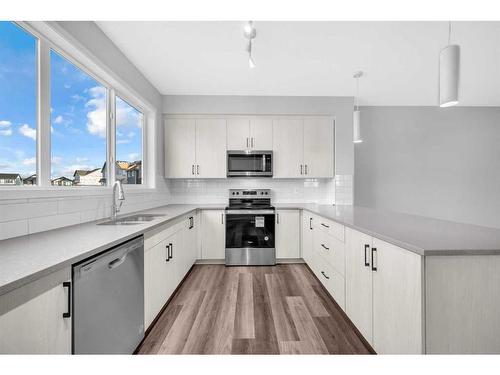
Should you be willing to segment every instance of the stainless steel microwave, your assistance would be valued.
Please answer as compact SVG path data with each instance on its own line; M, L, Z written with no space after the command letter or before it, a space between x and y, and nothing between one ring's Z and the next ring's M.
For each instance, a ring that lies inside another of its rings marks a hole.
M273 151L258 151L248 150L246 151L227 151L227 177L272 177L273 173L272 160Z

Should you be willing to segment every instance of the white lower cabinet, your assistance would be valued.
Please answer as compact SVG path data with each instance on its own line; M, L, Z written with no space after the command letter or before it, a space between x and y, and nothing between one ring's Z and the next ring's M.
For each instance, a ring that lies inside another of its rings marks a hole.
M373 271L373 347L379 354L419 354L423 352L422 289L422 257L416 254L380 240L374 238L372 250L374 255L372 267Z
M367 341L371 344L373 343L373 337L372 318L373 314L372 293L372 284L371 253L372 237L363 233L346 228L345 232L346 238L346 255L345 259L346 265L346 313Z
M302 211L302 233L301 231L302 236L301 240L302 246L302 259L308 264L310 264L312 259L313 234L313 215L306 211Z
M423 352L422 281L422 265L421 256L354 230L346 229L346 311L349 317L378 354L419 354Z
M0 297L0 354L71 354L71 307L69 295L71 276L71 269L67 268L44 277L5 294Z
M300 210L283 210L276 210L275 247L276 245L276 258L281 259L294 259L300 257Z
M163 307L196 260L197 256L197 241L196 237L197 225L196 215L192 214L183 218L175 224L161 227L145 234L145 250L144 267L145 283L144 287L145 311L145 327L147 329Z
M225 214L224 210L201 210L201 258L205 260L220 260L225 258Z

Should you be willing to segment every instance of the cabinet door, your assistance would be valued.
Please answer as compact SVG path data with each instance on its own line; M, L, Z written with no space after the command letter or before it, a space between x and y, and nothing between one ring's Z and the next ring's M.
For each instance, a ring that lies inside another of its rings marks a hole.
M306 177L317 178L334 178L334 120L330 117L311 117L304 119L304 172Z
M0 297L0 354L71 354L71 316L64 318L63 313L70 311L68 292L68 287L63 286L63 282L71 282L71 270L68 268L44 277L1 296Z
M250 145L253 150L273 150L273 130L272 119L268 118L252 118L250 121Z
M194 164L196 164L195 159L195 119L167 119L165 122L165 140L164 145L165 151L165 178L194 178L195 174Z
M345 252L346 274L346 312L348 316L364 337L371 345L372 341L372 287L371 252L372 237L360 232L347 228L345 230L346 241Z
M305 177L303 163L303 121L298 119L281 119L273 121L273 175L277 178L296 178Z
M226 178L226 120L220 119L201 119L196 121L196 174L198 178Z
M300 257L300 240L299 236L300 232L300 210L277 210L276 215L276 257L279 259L294 259Z
M314 220L313 216L305 211L303 211L302 218L302 257L307 264L311 267L312 256L313 236L313 220Z
M227 119L227 150L246 150L250 148L250 124L248 119Z
M203 210L201 214L201 233L202 259L217 260L225 258L225 215L224 210Z
M422 354L422 279L421 256L374 238L372 251L375 249L373 265L376 269L373 273L373 346L376 352L382 354Z
M145 322L146 330L167 301L169 294L169 274L168 245L168 240L166 239L145 251L144 265L145 269L144 272L145 278L144 282Z

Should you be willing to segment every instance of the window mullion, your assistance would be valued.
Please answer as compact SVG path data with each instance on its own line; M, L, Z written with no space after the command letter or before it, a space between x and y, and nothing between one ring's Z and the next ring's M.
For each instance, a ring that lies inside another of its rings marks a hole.
M38 62L37 66L38 72L37 112L37 182L39 186L47 187L51 185L51 138L50 81L50 48L47 42L39 38L38 47Z

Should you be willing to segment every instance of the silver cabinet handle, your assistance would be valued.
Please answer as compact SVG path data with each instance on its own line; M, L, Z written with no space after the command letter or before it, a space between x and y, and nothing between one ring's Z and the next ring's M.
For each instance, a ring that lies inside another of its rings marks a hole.
M254 139L252 136L251 141L251 146L253 149L254 145Z
M224 213L222 213L221 216L221 224L224 224Z
M197 175L201 174L199 173L200 167L201 166L197 165Z
M303 166L301 163L300 168L300 174L303 175Z
M276 216L277 220L277 224L279 224L279 213L277 213Z
M196 166L192 165L192 175L196 174L195 173L195 167Z
M246 147L249 148L249 139L247 136L246 141Z
M311 216L309 219L309 229L312 230L313 229L312 224L313 219Z
M308 166L309 165L305 164L305 173L307 176L308 172Z
M324 271L321 271L322 275L327 279L330 279L330 277L326 275Z

